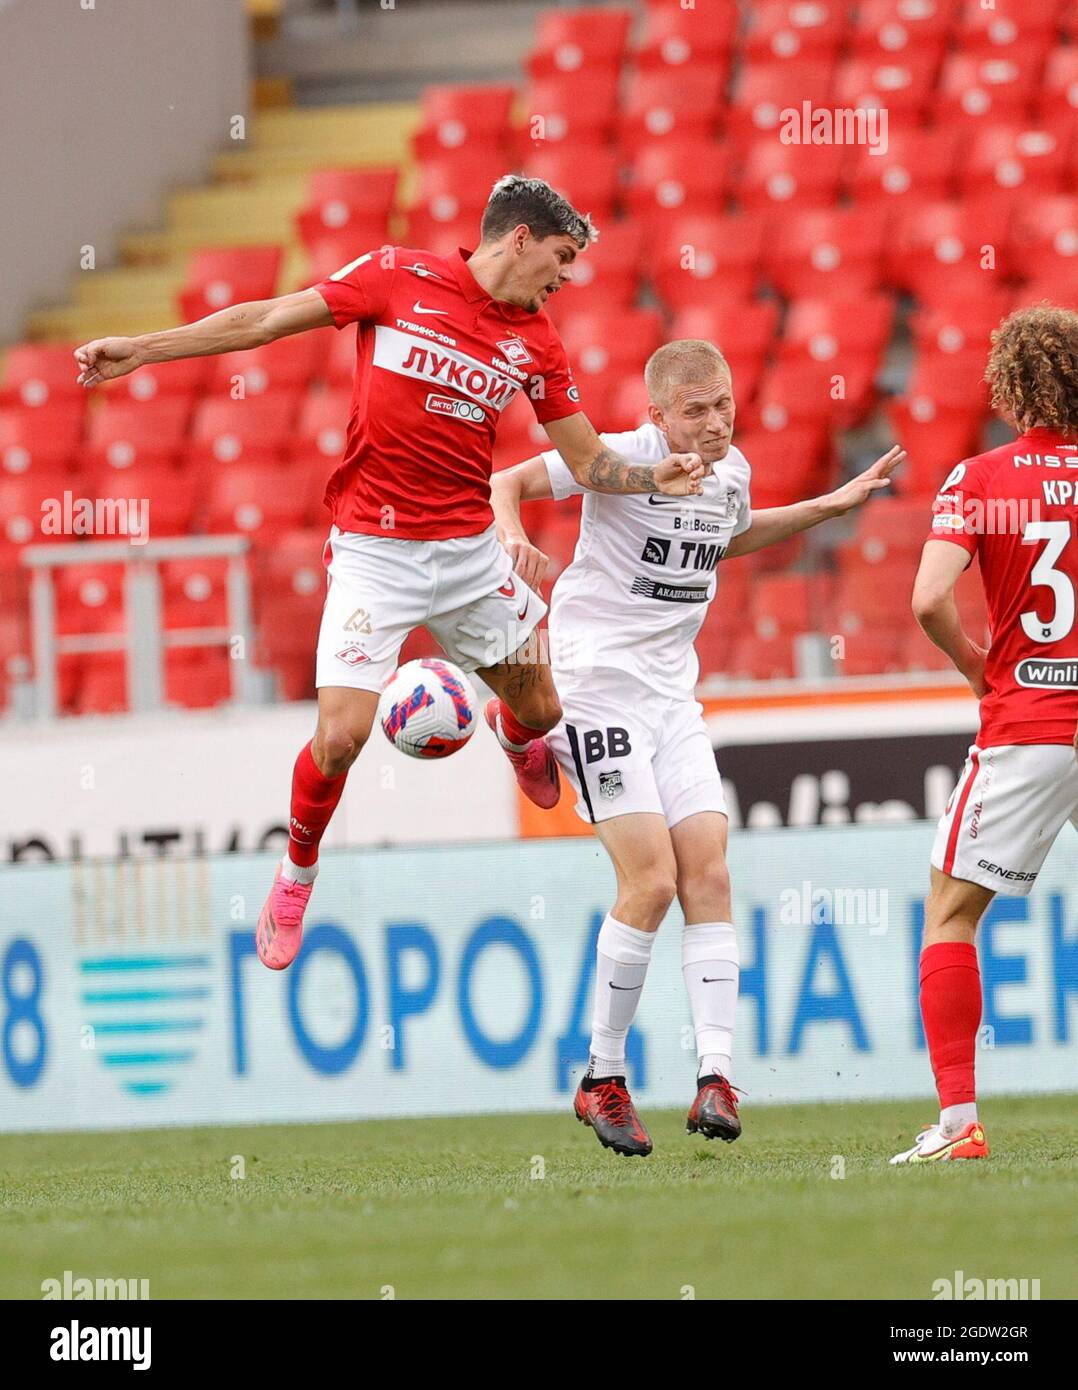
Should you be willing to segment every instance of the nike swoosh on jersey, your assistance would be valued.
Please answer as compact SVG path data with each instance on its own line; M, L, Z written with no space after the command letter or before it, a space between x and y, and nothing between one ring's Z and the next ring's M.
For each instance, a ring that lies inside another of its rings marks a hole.
M419 315L425 315L448 316L448 311L439 310L435 308L430 308L422 306L420 302L416 301L413 307L412 313Z
M648 493L648 503L652 505L677 504L685 504L690 503L691 499L687 497L680 497Z

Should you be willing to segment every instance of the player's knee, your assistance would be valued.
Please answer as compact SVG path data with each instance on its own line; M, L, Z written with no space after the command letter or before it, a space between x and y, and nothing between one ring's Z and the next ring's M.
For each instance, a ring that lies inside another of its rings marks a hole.
M324 728L320 727L314 741L314 753L316 761L327 776L336 776L349 769L361 750L364 741L344 725L330 724Z
M677 887L674 874L661 870L655 870L634 880L630 888L630 895L633 900L637 916L659 922L666 913L674 899Z
M719 859L680 873L678 883L679 896L684 900L687 896L695 901L725 901L729 899L731 888L731 882L728 868L724 860Z
M537 691L532 694L525 703L518 708L512 708L512 712L516 719L528 728L545 734L555 728L562 718L562 708L556 693Z

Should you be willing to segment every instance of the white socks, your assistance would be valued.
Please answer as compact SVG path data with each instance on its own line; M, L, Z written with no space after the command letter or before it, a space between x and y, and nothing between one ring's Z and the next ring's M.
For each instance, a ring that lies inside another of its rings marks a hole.
M682 953L683 976L689 999L699 1061L698 1076L720 1074L729 1080L739 978L739 955L734 927L729 921L684 926Z
M313 883L318 872L318 863L308 866L295 865L287 852L281 864L281 876L287 880L304 884Z
M598 935L589 1074L594 1077L625 1076L625 1046L627 1035L638 1006L656 934L624 924L607 914Z
M968 1124L977 1122L977 1106L975 1102L949 1106L941 1109L939 1123L941 1132L946 1139L955 1138Z

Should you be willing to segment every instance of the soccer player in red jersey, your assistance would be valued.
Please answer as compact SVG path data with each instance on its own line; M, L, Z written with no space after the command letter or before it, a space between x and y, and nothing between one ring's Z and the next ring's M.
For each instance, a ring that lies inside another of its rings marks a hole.
M597 234L590 221L541 180L508 175L495 185L482 218L480 247L445 257L392 245L364 254L313 288L265 301L236 305L189 325L136 338L104 338L76 348L80 383L90 387L150 363L249 349L301 331L358 324L354 387L344 458L329 480L325 499L334 520L325 554L329 580L317 651L318 723L313 739L301 750L294 768L288 849L259 920L256 938L260 959L274 970L288 966L300 947L303 915L317 871L318 844L342 795L347 773L370 734L381 689L394 670L407 633L423 623L464 670L476 672L497 693L486 714L526 793L541 806L555 805L559 792L557 764L542 739L562 715L550 672L527 642L546 610L542 598L514 574L512 561L498 542L489 498L493 440L500 413L521 390L527 393L538 419L576 477L594 491L687 494L700 492L704 470L698 455L672 455L649 466L630 461L602 443L583 412L563 346L542 306L571 279L573 260Z
M1015 312L994 332L987 372L994 407L1021 435L1016 441L958 464L943 484L913 590L913 611L926 633L953 661L980 699L981 729L938 829L934 846L920 967L920 1008L941 1107L939 1121L919 1135L915 1146L890 1160L898 1164L989 1156L976 1105L974 1054L983 1001L974 938L978 923L996 893L1026 896L1065 821L1078 825L1078 773L1074 745L1078 715L1078 627L1075 620L1078 570L1078 314L1047 306ZM992 639L987 651L963 632L953 594L955 584L974 556L980 561Z

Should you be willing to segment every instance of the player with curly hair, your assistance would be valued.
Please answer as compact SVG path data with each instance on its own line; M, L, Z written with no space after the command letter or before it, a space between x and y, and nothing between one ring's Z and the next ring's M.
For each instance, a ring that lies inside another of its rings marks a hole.
M913 1147L890 1160L897 1165L989 1156L976 1105L974 1054L983 1005L975 939L976 927L995 895L1028 896L1051 846L1067 820L1078 828L1078 765L1074 756L1078 712L1078 540L1078 313L1044 304L1013 313L994 331L986 375L996 412L1020 433L1013 442L958 464L943 483L914 587L912 610L927 635L949 656L980 699L980 730L936 834L920 964L920 1009L940 1103L940 1120L922 1132ZM992 633L987 651L962 631L953 587L974 556L979 560Z

